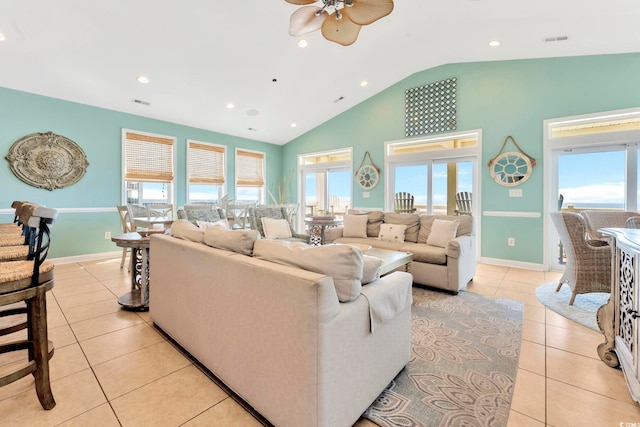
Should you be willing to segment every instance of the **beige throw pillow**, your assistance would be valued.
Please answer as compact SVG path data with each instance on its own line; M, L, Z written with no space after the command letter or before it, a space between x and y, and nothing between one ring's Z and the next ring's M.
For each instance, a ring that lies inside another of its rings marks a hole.
M458 220L451 221L435 219L431 227L431 231L426 242L428 245L440 247L444 248L450 240L455 238L460 221Z
M292 236L291 230L288 221L285 219L277 219L265 217L262 217L261 220L263 227L265 238L270 239L276 239L291 238Z
M368 215L350 215L348 214L344 216L343 223L343 237L362 238L367 238L367 227Z
M209 227L204 232L204 243L210 246L221 249L227 250L246 255L252 255L254 244L255 241L260 238L259 232L255 230L230 230L219 227Z
M407 226L402 224L385 224L380 225L380 233L378 237L379 240L391 242L396 242L400 243L404 242L405 236L405 230Z
M180 219L174 221L170 230L170 234L174 237L189 241L204 243L204 230L200 229L195 225L189 221L185 219Z
M264 240L255 241L254 256L266 260L303 269L333 277L334 285L339 301L346 302L356 299L359 295L362 286L361 282L363 275L363 259L362 252L358 249L348 245L335 245L313 246L301 243L278 240Z

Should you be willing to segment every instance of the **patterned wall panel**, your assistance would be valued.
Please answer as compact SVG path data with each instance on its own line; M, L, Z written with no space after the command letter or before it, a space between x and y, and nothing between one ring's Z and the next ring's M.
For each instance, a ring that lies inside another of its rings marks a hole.
M409 137L428 134L452 131L457 129L456 103L457 83L457 78L453 77L448 79L409 89L405 91L405 135Z

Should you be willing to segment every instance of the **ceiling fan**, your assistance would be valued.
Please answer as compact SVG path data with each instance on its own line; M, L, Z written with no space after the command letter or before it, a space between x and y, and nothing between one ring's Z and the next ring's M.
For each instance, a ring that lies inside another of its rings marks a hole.
M298 36L321 29L322 35L326 39L345 46L353 44L357 39L360 30L363 25L368 25L391 13L394 7L393 0L322 0L322 7L314 6L307 6L319 0L284 0L291 4L304 5L291 15L290 20L289 35Z

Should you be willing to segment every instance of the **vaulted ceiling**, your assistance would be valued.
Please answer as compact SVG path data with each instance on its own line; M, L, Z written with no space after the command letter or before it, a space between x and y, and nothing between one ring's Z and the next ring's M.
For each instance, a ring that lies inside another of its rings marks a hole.
M319 31L296 38L288 35L289 17L298 7L281 0L246 0L224 1L112 0L101 2L82 0L8 0L0 2L0 73L0 86L282 145L416 72L449 63L636 52L640 52L640 2L636 0L396 0L393 13L363 28L355 44L345 47L323 39ZM300 38L308 40L308 47L300 48L297 44ZM150 80L145 85L136 79L144 75ZM490 41L500 41L499 47L488 46Z

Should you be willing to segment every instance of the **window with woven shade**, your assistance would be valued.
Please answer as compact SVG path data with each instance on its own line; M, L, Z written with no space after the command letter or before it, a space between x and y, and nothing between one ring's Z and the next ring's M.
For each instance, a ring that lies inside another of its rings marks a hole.
M172 203L173 185L175 177L174 170L174 161L175 137L152 134L132 130L122 129L122 149L125 201L132 204L163 203Z
M192 140L187 140L187 173L188 195L188 203L192 204L201 203L212 203L218 201L222 196L225 180L225 167L226 147Z
M235 159L236 181L236 200L246 202L261 203L263 199L264 184L265 154L259 152L237 149Z

